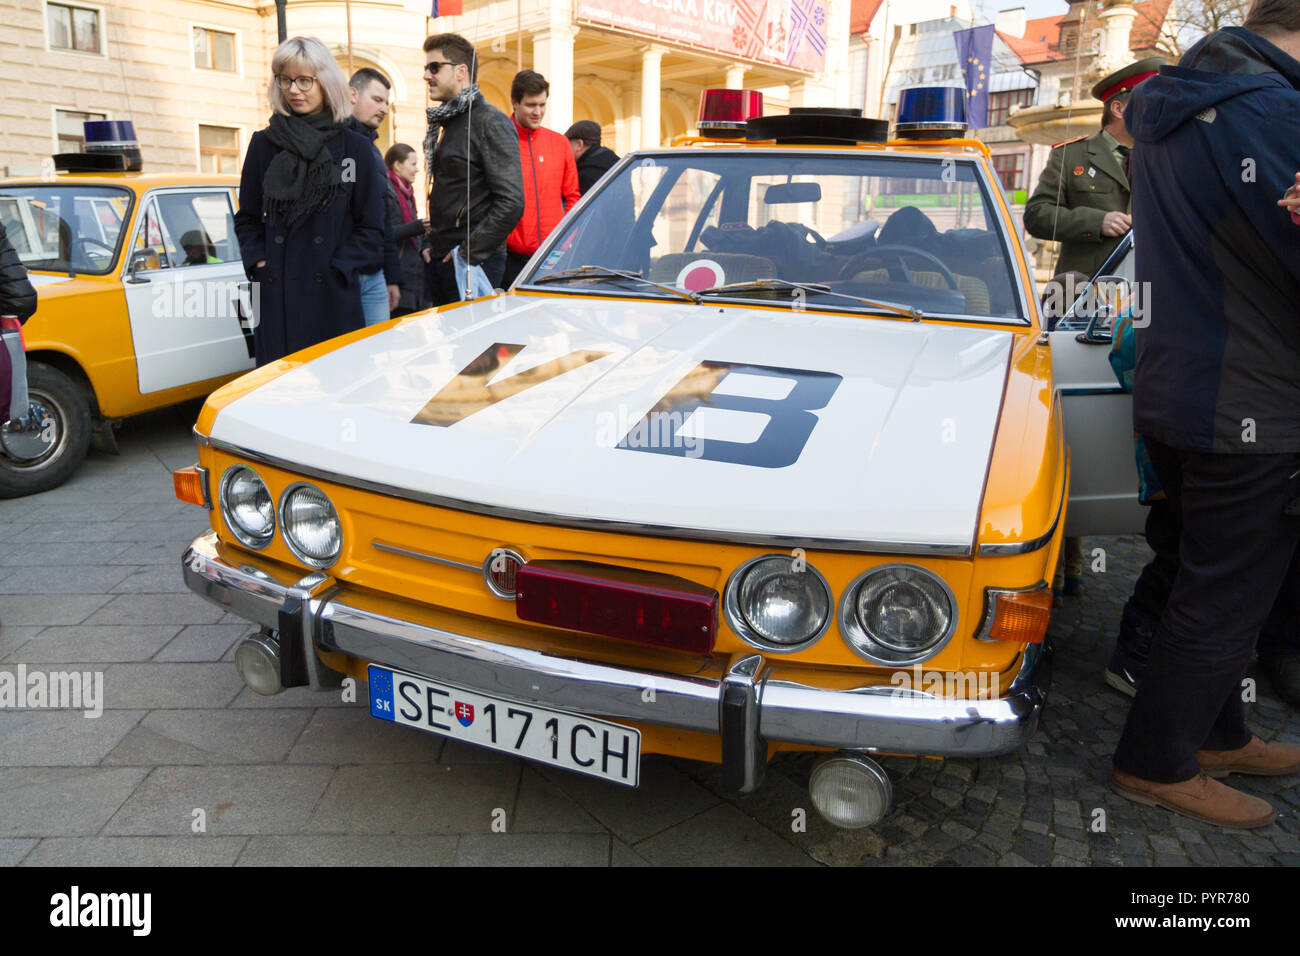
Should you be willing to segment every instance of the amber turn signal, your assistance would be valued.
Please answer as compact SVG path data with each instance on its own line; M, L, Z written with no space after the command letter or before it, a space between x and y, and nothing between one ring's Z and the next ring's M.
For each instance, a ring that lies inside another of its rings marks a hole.
M206 469L195 465L179 469L173 472L174 487L176 496L180 501L202 507L209 508L206 486Z
M1023 643L1039 643L1043 640L1049 623L1053 597L1051 589L1045 584L1036 588L1025 590L1003 590L987 589L986 595L985 619L979 637L988 640L1002 640Z

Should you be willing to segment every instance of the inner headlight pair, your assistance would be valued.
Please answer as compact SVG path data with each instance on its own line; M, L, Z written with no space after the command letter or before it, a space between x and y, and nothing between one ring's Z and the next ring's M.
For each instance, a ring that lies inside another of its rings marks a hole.
M312 567L329 568L339 557L342 541L341 526L337 513L328 498L318 488L303 482L294 482L281 495L278 518L288 547L297 558ZM274 536L277 517L269 489L257 473L246 465L233 465L223 474L218 493L221 512L227 526L239 541L249 547L260 550L268 545Z
M839 601L840 634L854 651L871 662L895 665L916 663L930 657L944 645L956 628L956 604L946 584L932 573L916 566L897 564L875 568L857 577ZM732 575L724 596L724 612L732 629L747 642L766 649L786 653L806 648L822 636L829 625L835 602L823 576L804 560L785 555L770 555L749 560Z

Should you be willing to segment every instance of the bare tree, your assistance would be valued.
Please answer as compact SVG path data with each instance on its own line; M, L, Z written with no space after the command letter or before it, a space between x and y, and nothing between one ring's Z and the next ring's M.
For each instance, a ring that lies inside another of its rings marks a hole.
M1137 17L1134 23L1134 30L1141 28L1156 33L1155 47L1158 52L1174 63L1196 42L1207 34L1228 26L1241 26L1253 0L1171 0L1167 5L1157 0L1136 4Z

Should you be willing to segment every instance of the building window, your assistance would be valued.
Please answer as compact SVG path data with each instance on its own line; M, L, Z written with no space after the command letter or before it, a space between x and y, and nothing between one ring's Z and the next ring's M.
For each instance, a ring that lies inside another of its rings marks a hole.
M228 72L235 72L235 35L202 27L193 27L194 64L196 68L209 69Z
M992 155L993 165L1004 190L1009 193L1025 188L1024 181L1026 153L1021 152Z
M199 125L199 136L200 172L237 174L239 163L239 134L237 129L233 128L205 125Z
M987 126L992 127L1004 125L1008 122L1009 113L1012 107L1032 105L1033 95L1033 89L1023 89L994 93L989 96Z
M57 145L57 152L62 153L83 152L85 143L83 123L87 121L102 121L108 119L105 113L83 112L56 108L55 113Z
M99 10L91 9L63 4L49 3L47 7L47 22L50 49L101 54Z

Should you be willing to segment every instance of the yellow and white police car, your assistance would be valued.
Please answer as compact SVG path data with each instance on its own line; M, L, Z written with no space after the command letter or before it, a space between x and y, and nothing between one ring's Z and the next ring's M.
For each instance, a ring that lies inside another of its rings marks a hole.
M38 293L38 312L23 326L31 401L30 412L0 427L0 498L51 490L72 475L86 455L94 433L105 447L113 447L113 421L206 395L223 382L253 367L249 321L251 299L233 227L238 177L228 175L143 173L130 122L87 122L87 153L58 155L48 175L34 179L0 180L0 218Z
M720 762L727 786L744 793L760 786L768 760L779 751L822 751L810 784L816 807L839 826L867 826L889 810L891 786L873 753L976 757L1015 750L1033 733L1049 686L1051 583L1070 501L1081 500L1079 534L1134 530L1132 454L1112 464L1113 487L1072 487L1060 393L1112 398L1105 347L1077 331L1045 332L1025 251L986 150L952 117L962 91L910 92L893 140L884 123L837 110L752 118L724 111L750 100L725 91L706 98L701 137L629 155L566 216L508 292L401 319L323 344L248 374L211 395L196 426L200 463L176 473L177 495L209 509L212 526L182 556L191 589L259 626L236 650L240 674L261 694L297 685L334 689L346 674L365 686L374 717L633 787L647 753ZM1076 382L1053 377L1055 352L1069 360Z

